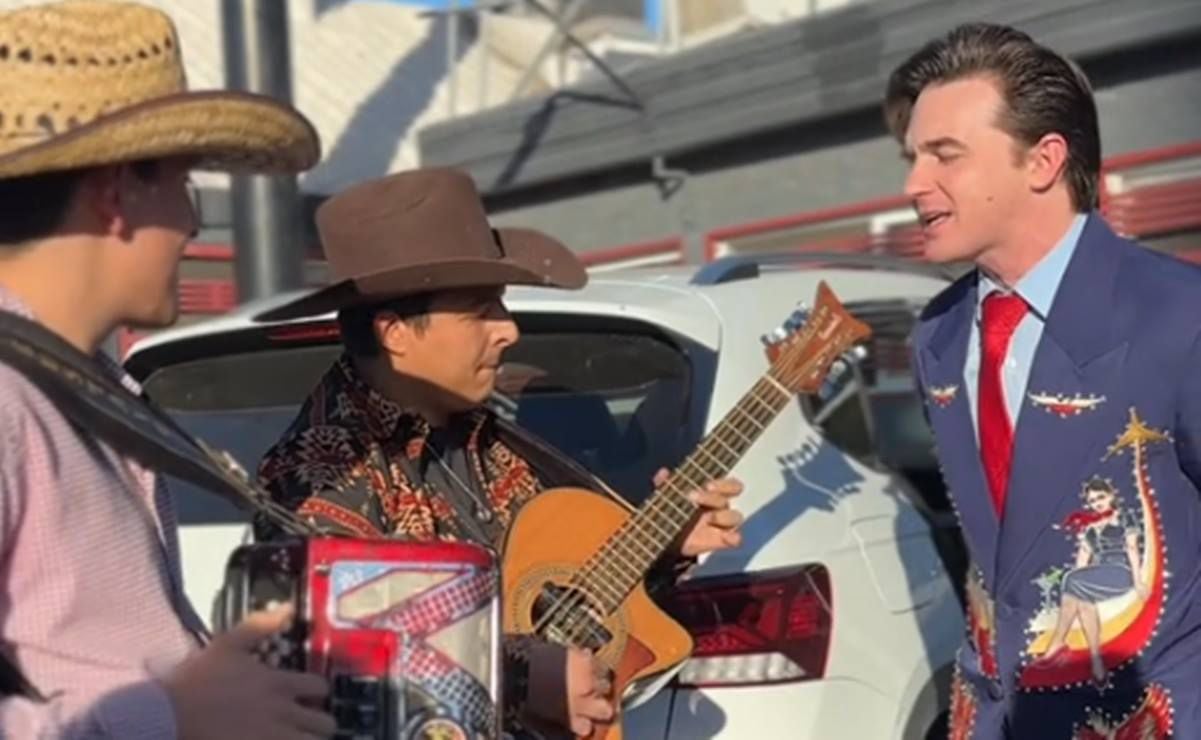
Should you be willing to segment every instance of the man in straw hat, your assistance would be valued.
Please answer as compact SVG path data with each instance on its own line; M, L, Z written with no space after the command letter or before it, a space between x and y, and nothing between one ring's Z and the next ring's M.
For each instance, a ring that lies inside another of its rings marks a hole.
M452 169L428 169L406 172L362 183L328 200L317 211L317 224L335 283L262 315L272 320L314 316L337 310L345 351L325 375L282 438L264 457L259 476L277 501L314 521L356 536L470 540L500 550L509 523L522 505L546 487L562 484L607 491L599 481L552 448L488 412L482 405L494 389L503 352L518 340L518 331L502 300L504 285L519 284L575 289L586 284L586 271L568 248L545 234L525 229L492 229L471 178ZM606 678L588 654L525 638L505 639L506 729L520 736L526 727L556 727L587 736L594 722L612 717ZM696 494L704 512L680 549L660 565L660 581L669 581L692 556L739 544L741 515L729 506L743 486L735 480L720 480ZM276 534L267 522L256 523L260 540Z
M31 318L90 355L117 326L162 327L176 320L177 261L198 223L186 184L189 168L269 173L297 172L311 167L319 157L318 137L297 111L258 96L220 92L187 92L177 34L168 16L146 7L95 0L49 4L0 12L0 310ZM322 677L271 670L254 657L254 647L284 626L288 613L258 613L211 643L183 593L176 522L171 501L159 476L73 426L47 397L15 369L0 365L0 637L10 660L27 678L26 695L0 700L0 737L227 738L307 738L333 735L333 719L315 708L327 691ZM133 381L99 353L96 359L134 391Z

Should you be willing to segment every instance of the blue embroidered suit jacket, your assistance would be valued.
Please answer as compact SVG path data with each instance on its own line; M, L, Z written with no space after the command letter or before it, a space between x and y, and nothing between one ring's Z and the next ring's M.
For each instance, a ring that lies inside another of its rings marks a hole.
M975 272L957 281L927 305L913 337L914 364L943 469L973 562L969 578L969 633L958 659L953 722L971 738L1084 738L1145 721L1164 737L1174 723L1177 737L1201 737L1201 349L1201 270L1116 236L1097 214L1091 214L1053 301L1034 359L1015 435L1010 482L1003 514L998 518L990 502L963 383L976 288Z

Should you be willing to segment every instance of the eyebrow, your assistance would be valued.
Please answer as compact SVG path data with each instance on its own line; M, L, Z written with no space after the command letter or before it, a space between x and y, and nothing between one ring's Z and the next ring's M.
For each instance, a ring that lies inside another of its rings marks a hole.
M918 145L917 150L925 152L938 152L939 150L952 149L959 151L966 151L968 147L964 143L952 137L945 136L925 141ZM903 159L911 162L915 156L915 152L913 148L905 146L902 151L901 155Z

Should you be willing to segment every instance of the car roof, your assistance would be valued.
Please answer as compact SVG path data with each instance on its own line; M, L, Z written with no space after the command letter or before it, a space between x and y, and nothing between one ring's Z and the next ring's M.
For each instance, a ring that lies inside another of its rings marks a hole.
M874 300L929 298L946 286L955 273L940 267L895 258L860 255L791 254L725 258L702 265L670 265L592 271L588 284L577 292L515 285L506 291L505 303L515 314L562 313L609 316L646 321L714 349L720 341L722 315L742 312L766 291L785 291L801 300L811 300L820 281L828 282L845 304ZM328 322L336 318L333 313L300 320L277 322L255 322L254 317L306 293L300 289L245 303L224 315L182 327L161 331L137 341L126 357L170 344L255 328Z

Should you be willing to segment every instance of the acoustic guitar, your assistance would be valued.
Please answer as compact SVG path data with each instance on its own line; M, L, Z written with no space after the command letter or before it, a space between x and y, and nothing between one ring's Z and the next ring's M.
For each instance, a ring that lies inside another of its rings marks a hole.
M643 582L649 569L695 521L699 510L686 496L728 473L796 393L817 393L833 364L847 351L870 336L870 328L850 315L824 282L820 283L812 312L795 312L781 328L767 338L770 367L640 508L633 510L604 495L580 489L560 488L545 491L523 506L510 528L502 564L504 632L537 635L559 644L590 649L613 673L613 696L620 697L633 681L665 671L688 657L694 645L688 632L651 601ZM590 740L620 740L620 718L596 726Z

